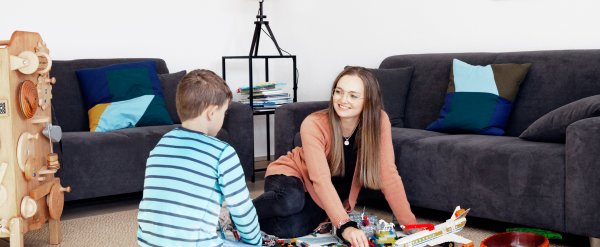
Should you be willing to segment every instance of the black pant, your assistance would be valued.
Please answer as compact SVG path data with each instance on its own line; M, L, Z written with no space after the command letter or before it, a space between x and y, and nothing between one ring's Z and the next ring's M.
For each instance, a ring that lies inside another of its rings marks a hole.
M264 193L252 201L256 208L261 230L269 234L284 238L300 237L309 234L322 222L327 218L326 212L316 204L308 193L304 191L304 187L302 181L297 177L281 175L273 175L265 177L265 184Z

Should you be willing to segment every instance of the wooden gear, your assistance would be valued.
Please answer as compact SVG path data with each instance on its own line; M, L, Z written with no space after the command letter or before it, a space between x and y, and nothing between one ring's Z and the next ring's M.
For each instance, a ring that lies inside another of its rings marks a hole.
M19 89L19 103L21 111L24 115L26 119L32 118L35 113L37 109L38 103L38 93L36 85L30 80L25 80L21 85Z
M55 174L60 167L58 155L52 151L52 142L57 142L61 135L60 127L51 125L51 111L52 87L57 81L49 76L52 63L49 51L38 33L15 31L9 40L0 40L0 127L0 187L0 238L10 238L10 247L22 247L24 233L43 227L47 221L49 225L49 244L61 244L60 221L64 204L64 192L69 192L71 187L63 188Z

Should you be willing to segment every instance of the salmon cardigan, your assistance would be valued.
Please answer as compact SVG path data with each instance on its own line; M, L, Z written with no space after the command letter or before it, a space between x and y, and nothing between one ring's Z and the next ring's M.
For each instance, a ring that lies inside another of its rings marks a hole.
M331 145L330 141L331 131L327 112L321 111L310 114L302 123L300 131L302 146L294 149L270 164L267 169L265 176L276 175L280 174L297 177L303 182L305 191L309 193L312 198L326 213L336 227L340 227L340 222L348 220L349 217L332 183L327 157L330 152ZM410 208L401 178L398 173L395 163L391 134L391 126L388 115L382 111L381 118L380 159L380 165L381 189L395 216L400 224L416 224L416 219ZM356 182L358 169L357 163L347 204L353 209L362 186Z

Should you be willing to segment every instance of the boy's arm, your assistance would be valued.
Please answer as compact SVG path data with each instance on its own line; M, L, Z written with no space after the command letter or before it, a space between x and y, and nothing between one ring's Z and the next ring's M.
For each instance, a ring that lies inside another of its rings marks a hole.
M237 155L235 151L231 146L227 146L219 159L218 171L219 173L218 181L222 191L233 221L239 233L242 240L246 243L254 245L262 245L262 239L256 211L252 202L245 180L244 173Z

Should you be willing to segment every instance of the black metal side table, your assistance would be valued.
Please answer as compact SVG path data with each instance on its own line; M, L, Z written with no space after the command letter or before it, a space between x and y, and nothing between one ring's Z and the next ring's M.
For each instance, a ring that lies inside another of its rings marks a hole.
M264 59L265 65L265 77L266 81L269 81L269 59L292 59L293 83L293 102L297 102L297 89L298 83L296 55L258 55L256 56L222 56L222 76L225 81L226 79L226 61L230 59L248 59L249 68L248 66L249 78L248 83L250 89L254 88L253 87L253 59ZM270 115L275 113L275 109L260 109L253 107L253 90L252 90L249 90L249 103L253 110L254 115L266 115L266 126L267 154L267 160L270 160L271 153L270 142ZM264 171L267 169L254 169L251 177L251 181L254 182L255 180L255 172L260 171ZM255 161L253 156L253 163Z

